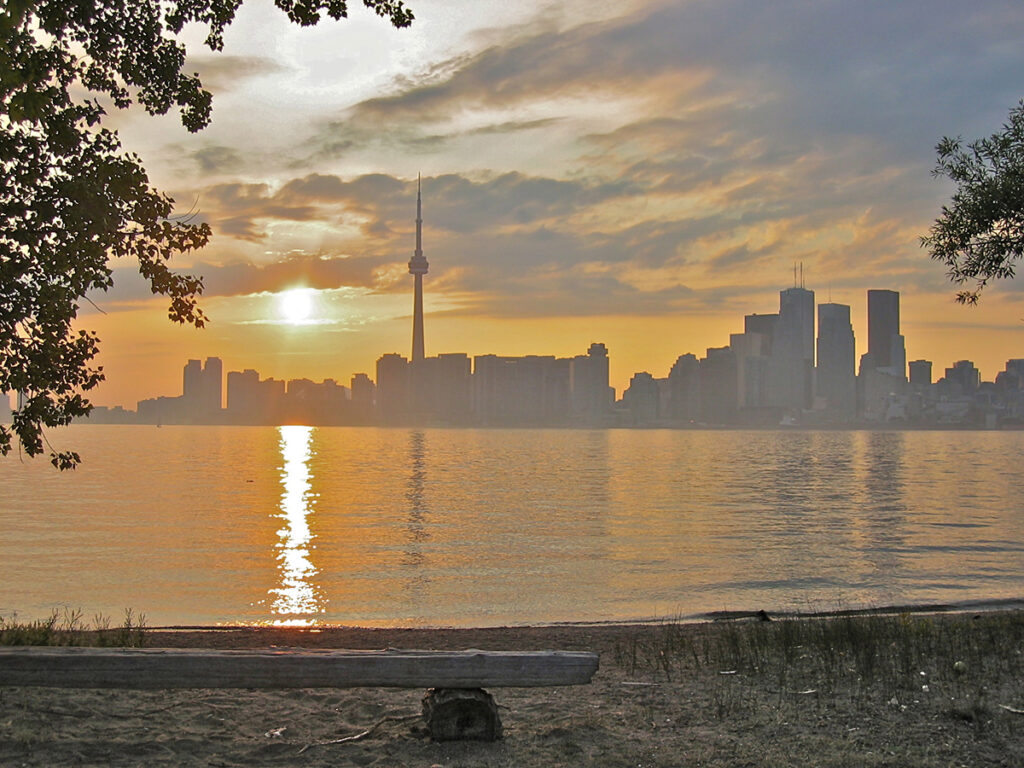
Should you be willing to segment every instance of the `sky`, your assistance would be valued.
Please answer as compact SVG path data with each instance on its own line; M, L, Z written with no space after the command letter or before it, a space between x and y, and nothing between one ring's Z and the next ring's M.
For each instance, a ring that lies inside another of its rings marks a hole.
M246 0L219 54L202 47L203 29L186 28L187 64L214 94L213 123L199 134L188 134L174 114L155 118L135 109L109 116L126 149L142 157L153 185L174 197L179 212L210 224L215 234L206 249L177 259L172 267L204 276L206 329L175 326L129 263L115 263L115 286L80 313L80 326L99 332L107 381L94 391L95 404L133 407L139 398L180 394L185 359L220 356L227 370L258 369L263 377L348 380L388 352L410 355L416 183L422 175L427 353L576 356L597 340L609 347L612 384L620 393L637 370L664 377L678 355L724 345L743 328L743 314L778 311L778 290L793 286L795 263L818 300L850 304L859 354L867 350L866 290L898 289L908 359L932 359L938 375L957 359L972 359L990 381L1009 358L1024 357L1024 279L987 288L977 309L957 305L943 265L931 261L919 242L952 194L952 184L932 175L936 143L944 136L980 137L997 131L1024 93L1024 8L1018 0L859 2L820 0L569 0L408 0L417 20L401 31L354 3L348 20L294 27L269 0ZM284 314L282 295L304 287L313 304L301 323Z

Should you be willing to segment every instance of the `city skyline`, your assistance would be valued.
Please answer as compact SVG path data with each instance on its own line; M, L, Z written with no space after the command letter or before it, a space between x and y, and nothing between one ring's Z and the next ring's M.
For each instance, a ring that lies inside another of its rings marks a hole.
M636 371L622 391L609 385L609 351L602 342L592 342L586 354L563 358L536 353L520 357L449 352L423 356L423 322L413 322L413 354L385 353L377 359L373 376L353 371L347 386L330 377L319 383L305 377L286 380L262 378L255 368L226 373L220 358L190 359L182 371L182 395L160 396L139 402L137 414L119 408L98 418L144 423L329 424L439 424L453 426L682 426L688 424L729 425L858 425L891 421L916 424L1016 424L1024 414L1024 359L1010 357L979 401L983 376L971 360L963 358L946 367L924 358L908 361L900 321L900 293L886 289L868 290L868 351L857 357L849 306L830 301L817 303L815 293L801 284L779 291L779 312L746 314L743 333L730 334L727 346L680 354L666 377L654 377L648 370ZM422 285L414 288L414 306L422 306ZM421 239L417 237L416 256L422 257ZM421 223L421 204L417 199L417 224Z
M523 355L538 349L568 357L598 338L614 351L611 379L621 391L634 371L673 364L658 343L703 350L739 331L734 319L751 307L771 307L793 264L803 262L806 283L852 308L855 325L866 316L864 290L882 286L901 292L909 357L955 361L967 349L988 378L996 373L1021 334L1021 281L992 285L976 310L957 306L941 265L930 261L918 242L951 194L951 184L931 177L935 145L943 135L984 136L997 129L1020 96L1024 16L1015 2L870 4L760 4L739 0L716 3L554 3L538 0L500 6L441 0L418 9L413 27L397 31L356 7L347 22L299 30L268 4L246 3L226 35L223 54L203 50L200 29L186 28L189 62L214 93L213 121L201 134L186 134L173 115L156 119L133 110L108 116L128 150L139 153L154 185L175 197L180 213L211 224L210 246L171 263L206 278L202 305L211 320L203 331L174 326L129 263L115 262L114 288L81 307L78 326L98 331L107 381L91 394L98 405L131 402L175 384L181 358L219 356L286 378L371 369L381 350L408 350L408 265L418 171L422 173L425 241L432 261L424 309L430 349ZM304 288L311 310L301 322L282 312L283 296Z

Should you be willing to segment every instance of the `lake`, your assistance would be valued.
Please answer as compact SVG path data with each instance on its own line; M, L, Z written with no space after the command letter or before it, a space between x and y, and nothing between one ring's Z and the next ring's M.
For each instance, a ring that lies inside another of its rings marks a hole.
M0 459L0 562L4 562L0 617L39 618L64 607L121 618L126 607L145 614L149 625L312 624L472 626L691 617L717 611L804 611L939 603L981 607L1024 598L1024 432L840 431L504 430L272 427L79 426L50 433L54 447L79 450L85 463L75 472L59 474L44 460Z

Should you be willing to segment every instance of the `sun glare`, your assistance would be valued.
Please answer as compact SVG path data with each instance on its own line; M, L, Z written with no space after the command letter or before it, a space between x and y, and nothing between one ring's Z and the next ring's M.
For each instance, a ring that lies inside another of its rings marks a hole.
M313 291L309 289L292 289L278 295L278 309L283 320L292 324L300 324L307 320L313 311Z

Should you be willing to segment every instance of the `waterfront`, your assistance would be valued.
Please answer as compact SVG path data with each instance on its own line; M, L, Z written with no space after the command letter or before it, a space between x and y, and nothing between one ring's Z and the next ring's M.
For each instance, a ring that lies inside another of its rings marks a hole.
M551 430L467 430L282 427L150 427L82 425L55 434L55 445L80 450L85 462L75 473L57 474L47 463L9 457L0 462L0 557L9 565L0 597L0 616L39 617L58 605L118 617L125 607L146 613L150 625L260 623L462 626L663 618L726 610L812 610L870 606L1004 600L1024 597L1023 432L875 432Z

